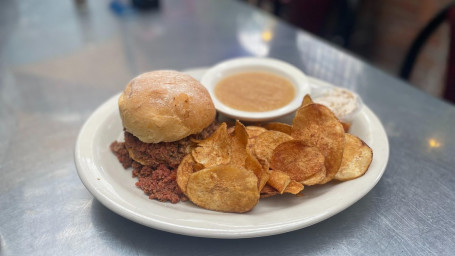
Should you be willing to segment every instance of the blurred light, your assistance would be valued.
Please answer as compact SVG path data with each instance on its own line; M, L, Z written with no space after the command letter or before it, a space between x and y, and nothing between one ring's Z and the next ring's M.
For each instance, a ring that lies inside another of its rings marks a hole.
M276 21L271 20L261 15L257 14L251 15L241 15L237 16L237 38L242 48L251 54L255 56L263 57L268 55L270 50L270 42L273 38L274 35L273 32L276 25Z
M432 148L437 148L441 147L441 143L438 141L432 138L431 137L428 141L428 143L431 149Z
M265 30L262 34L262 36L261 34L263 40L267 42L271 40L273 37L273 32L269 30Z
M238 39L244 49L253 55L262 57L267 56L269 52L269 48L268 44L267 44L261 40L258 34L246 33L238 33Z

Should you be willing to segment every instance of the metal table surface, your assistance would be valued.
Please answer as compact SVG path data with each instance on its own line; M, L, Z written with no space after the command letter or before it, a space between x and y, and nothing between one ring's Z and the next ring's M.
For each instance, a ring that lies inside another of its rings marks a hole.
M0 255L303 255L452 255L455 250L455 135L455 107L432 97L344 52L263 12L236 1L163 1L160 10L143 13L122 12L117 14L110 9L108 1L90 1L79 7L71 1L19 1L5 0L0 6ZM146 227L123 218L103 206L88 192L79 179L73 160L73 150L79 129L96 107L123 88L129 79L142 72L163 68L182 69L211 65L228 58L251 55L272 57L284 60L300 68L309 75L357 91L384 123L390 144L390 158L385 174L373 190L351 207L329 219L315 225L293 232L261 238L229 240L197 238L173 234Z

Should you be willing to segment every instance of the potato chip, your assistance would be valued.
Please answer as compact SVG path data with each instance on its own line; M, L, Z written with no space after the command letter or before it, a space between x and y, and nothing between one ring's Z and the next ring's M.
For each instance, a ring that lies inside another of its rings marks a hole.
M262 165L249 151L245 160L245 168L251 171L255 174L258 179L258 190L260 191L264 186L267 182L269 178L268 169L268 163L267 166Z
M250 149L251 149L254 142L258 135L268 130L264 128L259 126L255 126L251 125L252 126L246 126L245 128L248 134L248 145ZM227 129L228 134L232 134L234 132L235 128L235 126L232 126Z
M261 134L262 133L268 130L263 127L257 126L255 126L250 125L245 127L249 136L249 138L255 138Z
M262 176L257 178L259 178L259 185L258 187L260 191L266 184L269 178L269 173L270 165L268 161L262 159L258 159L251 154L251 156L253 156L259 162L262 167Z
M231 155L229 164L233 165L244 166L247 155L248 134L245 127L238 121L236 121L235 127L233 132L229 134L230 143L231 151Z
M262 127L256 126L247 126L245 127L249 136L248 145L251 150L252 148L255 143L256 138L261 134L266 131L268 130Z
M341 166L334 179L338 180L343 181L354 179L359 177L363 175L368 169L372 161L373 155L373 151L367 144L357 137L353 135L346 133L345 136L346 140L345 145Z
M266 185L268 180L269 180L270 176L268 172L263 170L263 172L262 172L260 177L258 177L258 190L262 190L262 188Z
M339 121L330 110L331 109L319 104L311 103L303 107L299 108L293 121L291 136L296 139L301 140L308 146L317 147L321 152L325 158L326 176L321 183L322 184L326 183L333 179L341 164L343 153L345 140L343 127Z
M188 181L189 178L194 171L195 171L193 166L196 164L191 154L187 154L183 159L179 166L178 167L176 176L176 180L177 184L182 192L186 195L186 189Z
M266 198L274 196L280 194L277 190L270 186L271 185L266 184L260 192L260 198Z
M345 132L346 134L348 132L351 126L351 124L349 123L344 122L340 121L342 125Z
M282 143L293 139L291 136L281 132L277 131L266 131L258 136L254 145L253 150L254 153L258 158L266 160L270 162L273 150L280 144Z
M220 165L207 168L194 173L189 178L186 191L188 197L194 204L207 209L225 212L230 212L241 213L249 211L256 205L260 197L257 185L257 178L252 172L238 166L228 165Z
M193 165L193 171L195 172L201 170L205 168L203 164L197 163L195 162ZM194 161L194 158L193 159Z
M312 103L314 103L310 95L308 94L306 94L303 99L300 107L303 107Z
M262 169L266 171L267 173L270 168L270 164L269 161L262 159L256 158L262 167Z
M286 188L285 187L284 193L288 193L296 195L301 192L304 188L304 185L300 183L293 180L292 179Z
M284 191L288 185L291 181L291 179L288 174L285 173L278 170L270 170L269 173L269 179L267 182L267 184L271 186L277 190L280 194L283 194Z
M291 133L292 126L288 124L276 122L272 122L264 125L264 129L265 128L269 130L279 131L287 134L290 135Z
M302 141L296 140L292 140L279 144L274 150L271 159L270 165L272 169L282 171L289 175L291 179L300 182L305 180L317 173L325 169L324 161L324 157L316 147L307 147Z
M326 176L326 169L324 168L319 172L318 172L312 176L306 179L301 182L304 185L310 186L313 185L318 184L324 180Z
M136 156L135 157L134 152L129 144L125 143L125 147L127 150L130 157L142 165L148 165L152 164L151 160L149 161L145 160L147 159L142 159L138 156Z
M204 165L205 167L230 163L230 158L231 152L230 141L228 137L226 123L222 123L214 133L210 137L206 139L201 141L197 141L198 145L191 152L193 157L196 162Z

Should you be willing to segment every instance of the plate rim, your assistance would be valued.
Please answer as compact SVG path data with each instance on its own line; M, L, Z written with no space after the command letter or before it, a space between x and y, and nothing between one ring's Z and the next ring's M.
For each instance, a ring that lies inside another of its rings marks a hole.
M97 113L99 114L112 105L112 101L117 101L120 92L110 98L99 106L84 123L79 132L76 142L74 153L74 159L78 175L86 188L95 198L110 210L126 218L135 222L149 227L168 232L196 237L234 239L260 237L284 233L304 228L320 222L333 216L348 208L361 199L370 191L373 189L382 177L386 169L388 163L390 152L388 137L384 128L379 118L365 105L362 111L366 111L367 116L379 125L380 136L384 138L383 146L385 160L379 164L380 171L373 182L366 187L353 199L346 203L331 208L323 213L308 219L284 222L279 226L257 230L245 229L247 230L237 229L233 231L214 229L200 228L184 226L162 221L138 214L135 210L128 209L108 195L104 193L100 183L91 181L85 172L87 167L81 159L81 153L83 137L92 127L89 127ZM313 77L307 76L310 84L332 85L326 82ZM204 72L205 68L200 68L185 71L186 73L197 72Z

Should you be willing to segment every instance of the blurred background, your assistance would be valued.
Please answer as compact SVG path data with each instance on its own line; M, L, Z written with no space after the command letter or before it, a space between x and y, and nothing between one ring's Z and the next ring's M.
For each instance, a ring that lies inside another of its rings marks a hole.
M393 75L401 77L429 94L455 102L455 80L450 76L455 76L454 61L449 56L454 54L455 42L451 42L452 33L451 25L455 24L455 16L452 8L454 1L446 0L244 0L249 4L253 5L292 24L312 33L351 52L366 61L380 68Z
M260 25L254 23L271 22L259 17L246 18L239 14L233 14L233 23L244 30L238 38L243 47L250 48L247 53L239 52L232 43L232 37L235 32L226 30L223 38L213 38L210 33L229 26L206 13L199 15L197 21L186 21L185 12L199 13L201 9L210 10L212 2L208 0L203 3L190 0L171 1L155 0L66 0L60 1L2 0L0 11L0 78L8 79L5 67L12 67L14 72L41 74L52 69L51 77L82 84L91 84L95 80L98 86L118 81L126 81L134 75L155 68L185 68L189 65L210 65L206 47L231 47L231 57L244 54L268 55L268 51L262 52L261 45L271 40L278 41L280 35L262 34L257 38L251 35ZM224 4L233 1L261 10L268 15L275 16L289 24L302 29L343 50L348 52L396 77L400 77L427 93L450 102L455 103L455 33L451 28L455 23L455 14L452 1L447 0L223 0ZM176 56L190 46L193 51L185 54L193 56L185 60L185 67L181 66ZM101 60L106 58L118 60L107 66ZM191 36L186 42L178 36L183 34ZM62 57L74 50L74 55ZM219 60L230 56L215 56ZM218 50L211 48L212 55ZM267 28L275 24L265 24ZM75 49L84 49L80 53ZM174 45L168 46L170 40ZM291 55L288 61L293 62ZM203 8L197 4L204 4Z

